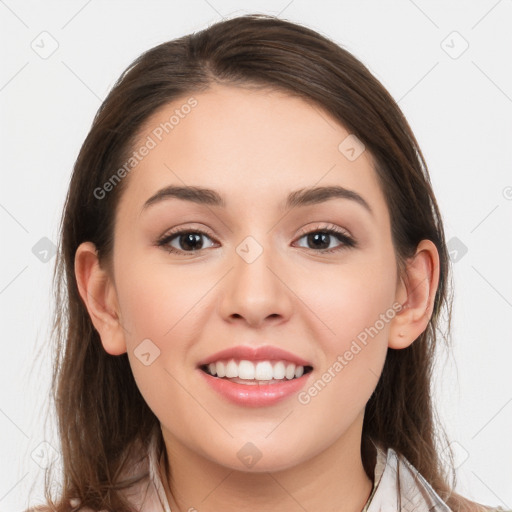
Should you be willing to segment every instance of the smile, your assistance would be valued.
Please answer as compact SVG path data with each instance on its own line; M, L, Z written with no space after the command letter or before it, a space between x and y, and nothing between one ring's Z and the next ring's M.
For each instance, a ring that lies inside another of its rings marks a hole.
M220 361L201 366L197 370L210 388L223 399L239 406L248 407L267 407L278 403L298 394L309 380L312 374L312 366L297 366L293 363L287 363L283 361L262 361L254 362L246 360L237 361L231 360L226 362ZM226 375L237 375L231 378Z
M218 361L205 365L201 366L201 369L210 375L230 380L241 384L254 385L294 379L299 378L304 374L312 370L312 366L306 366L298 365L292 362L283 360L274 361L268 360L259 361L241 360L229 359L231 360Z

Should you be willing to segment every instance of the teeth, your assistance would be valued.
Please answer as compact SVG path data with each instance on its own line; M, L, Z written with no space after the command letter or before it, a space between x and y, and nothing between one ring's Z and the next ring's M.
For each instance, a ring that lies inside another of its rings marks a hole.
M286 370L285 365L283 362L279 361L273 367L273 377L277 380L283 379L285 376Z
M216 366L216 372L218 377L225 377L226 373L225 372L225 364L222 362L218 362Z
M282 361L271 362L267 360L254 363L252 361L242 360L238 362L233 359L226 361L218 361L210 364L207 366L209 374L222 378L237 378L247 380L260 380L262 381L291 379L301 377L304 373L304 367L290 362Z
M234 360L232 360L227 363L226 368L225 377L229 378L233 378L238 376L238 368Z
M255 380L255 367L253 363L249 361L243 360L238 364L240 365L235 365L237 375L235 376L245 380Z

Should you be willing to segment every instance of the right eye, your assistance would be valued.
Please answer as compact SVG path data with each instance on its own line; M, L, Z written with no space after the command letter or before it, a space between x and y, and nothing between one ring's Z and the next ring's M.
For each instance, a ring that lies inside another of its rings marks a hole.
M203 245L201 242L201 237L211 238L209 234L200 230L193 230L184 228L186 229L179 229L166 234L157 243L157 245L163 248L170 253L183 254L194 252L197 252L203 249ZM178 243L177 244L182 246L182 249L176 247L170 244L174 241Z

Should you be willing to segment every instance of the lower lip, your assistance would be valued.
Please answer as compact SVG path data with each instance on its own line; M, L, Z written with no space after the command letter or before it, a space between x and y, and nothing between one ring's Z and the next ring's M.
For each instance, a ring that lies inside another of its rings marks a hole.
M278 383L249 385L236 383L225 379L212 376L200 369L197 369L209 385L218 393L230 401L238 405L242 405L248 407L261 407L273 405L299 392L305 385L312 371L300 377L289 380L283 380Z

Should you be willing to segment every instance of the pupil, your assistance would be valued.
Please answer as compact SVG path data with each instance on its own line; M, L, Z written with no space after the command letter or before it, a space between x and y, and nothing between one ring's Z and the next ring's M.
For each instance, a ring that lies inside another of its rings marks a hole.
M326 233L314 233L309 235L309 241L316 240L314 241L318 241L318 237L322 237L325 245L325 241L330 235ZM329 243L327 242L325 247L321 247L323 248L327 248L329 245ZM318 248L318 246L316 243L315 246L316 244Z
M188 233L189 234L182 235L181 238L180 243L182 243L182 247L187 250L196 250L201 248L202 247L197 247L195 244L200 242L200 236L202 236L198 234ZM201 245L203 244L198 244Z

